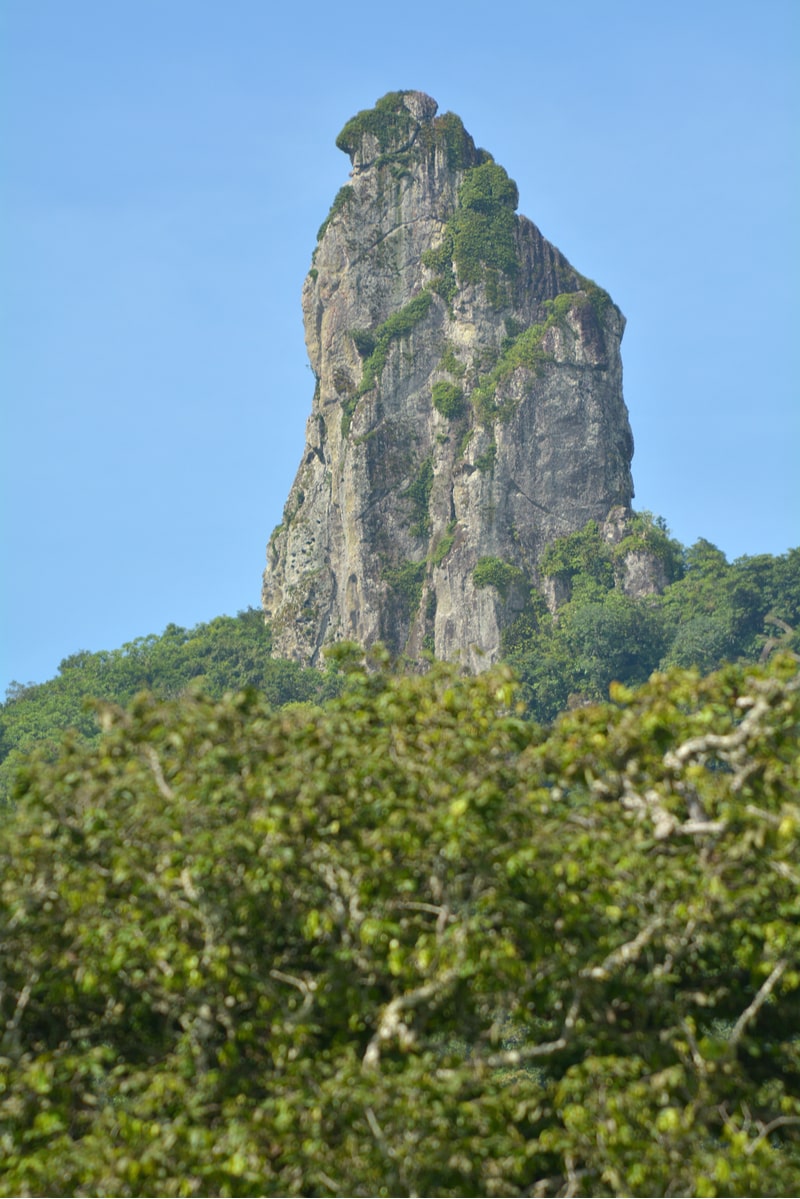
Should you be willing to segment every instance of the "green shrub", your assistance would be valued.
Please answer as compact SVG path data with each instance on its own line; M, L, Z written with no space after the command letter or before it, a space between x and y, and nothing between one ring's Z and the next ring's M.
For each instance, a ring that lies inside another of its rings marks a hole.
M510 589L514 583L521 582L524 578L523 572L516 566L499 558L486 556L479 559L473 570L473 582L477 588L481 589L491 586L495 587L505 600L508 596Z
M455 419L463 413L464 408L462 388L455 384L445 381L438 381L432 387L432 400L435 408L448 419Z
M377 101L374 108L361 111L348 121L336 139L336 146L352 158L356 153L365 134L370 134L375 137L381 150L385 152L392 146L405 141L416 123L412 115L405 107L403 101L406 91L396 91L388 93Z
M417 562L406 560L396 567L388 567L383 570L382 576L400 603L405 618L410 621L419 607L425 575L427 565L425 561Z
M332 219L347 205L351 202L355 193L352 185L347 184L340 188L335 197L328 214L318 231L317 236L317 242L321 241Z

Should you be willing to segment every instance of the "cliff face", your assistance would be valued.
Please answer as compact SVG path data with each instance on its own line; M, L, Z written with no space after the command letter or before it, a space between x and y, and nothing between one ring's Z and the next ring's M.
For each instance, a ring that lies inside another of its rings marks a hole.
M499 655L502 630L522 614L545 545L630 502L632 439L624 402L619 347L625 320L605 292L578 273L529 220L516 214L517 186L449 113L437 118L435 101L420 92L393 93L348 122L336 143L352 161L351 181L339 193L323 226L303 290L306 343L317 381L303 457L280 524L271 537L262 598L278 655L316 663L322 645L339 639L384 643L417 659L426 648L480 670Z

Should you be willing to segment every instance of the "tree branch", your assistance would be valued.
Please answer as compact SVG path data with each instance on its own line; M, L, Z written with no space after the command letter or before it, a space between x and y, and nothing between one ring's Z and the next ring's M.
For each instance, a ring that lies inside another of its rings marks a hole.
M665 917L657 916L652 919L637 935L634 939L620 946L609 954L599 966L585 968L581 973L581 977L599 980L607 980L614 969L637 959L642 949L648 944L655 932L665 924Z
M521 1065L528 1061L540 1057L550 1056L566 1048L575 1026L580 1006L580 1001L577 995L572 1002L564 1022L560 1036L556 1040L526 1047L522 1049L506 1051L484 1058L472 1059L477 1064L493 1069Z
M762 985L751 1003L740 1016L736 1023L728 1040L729 1047L733 1049L737 1046L743 1035L748 1024L755 1016L766 1001L788 965L787 959L781 959L776 964L768 977Z
M441 977L409 992L397 996L388 1003L383 1010L377 1028L366 1049L361 1063L367 1070L374 1070L379 1064L382 1044L399 1039L406 1047L410 1047L414 1039L407 1026L400 1017L403 1012L420 1006L444 991L449 985L459 977L459 970L453 969Z

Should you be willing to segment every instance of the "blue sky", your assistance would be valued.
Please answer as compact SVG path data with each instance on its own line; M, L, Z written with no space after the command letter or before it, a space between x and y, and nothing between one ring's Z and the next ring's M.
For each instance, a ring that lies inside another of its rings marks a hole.
M313 389L303 338L300 293L318 229L350 165L333 143L347 119L391 89L423 89L456 114L519 184L520 207L578 268L607 289L629 319L623 346L626 397L635 438L635 506L659 513L685 544L705 536L729 555L780 553L800 542L798 358L798 64L800 7L795 0L674 0L670 3L509 0L502 7L473 2L277 6L252 0L1 0L0 31L0 354L3 603L0 684L45 680L72 652L113 648L174 622L186 626L258 603L265 548L299 463Z

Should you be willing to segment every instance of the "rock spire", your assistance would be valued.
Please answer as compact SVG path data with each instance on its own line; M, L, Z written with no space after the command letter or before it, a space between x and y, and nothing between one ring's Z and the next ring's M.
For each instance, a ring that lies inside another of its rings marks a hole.
M323 645L346 638L368 645L378 640L416 660L427 650L479 670L499 657L503 630L524 614L542 552L551 541L630 504L632 438L622 392L620 345L625 320L606 292L578 273L526 217L517 215L517 186L488 153L477 148L460 120L422 92L392 92L345 124L336 144L351 157L352 170L321 228L302 296L307 348L316 383L303 457L282 518L269 543L262 599L276 654L316 664Z

